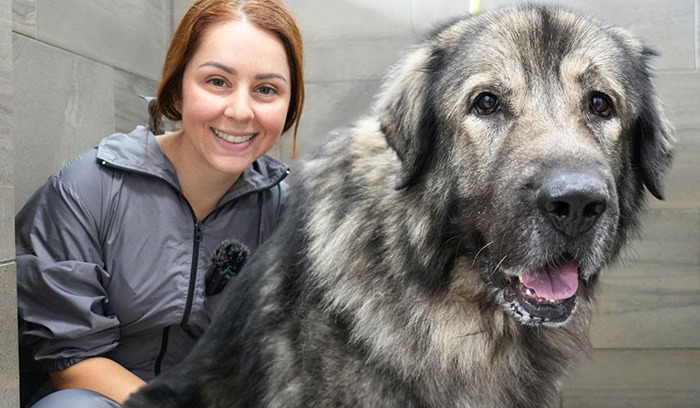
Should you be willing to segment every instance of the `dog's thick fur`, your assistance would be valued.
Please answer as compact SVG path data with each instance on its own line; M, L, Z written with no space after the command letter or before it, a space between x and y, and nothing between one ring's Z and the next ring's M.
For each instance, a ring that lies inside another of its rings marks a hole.
M648 61L653 53L625 31L558 9L529 6L489 12L452 21L429 34L390 72L371 115L334 134L305 163L295 184L289 211L280 232L260 250L228 288L216 319L191 355L182 364L137 393L125 407L546 407L554 404L567 369L589 351L588 333L599 272L613 261L636 226L646 190L661 199L663 176L671 161L672 132L664 116L651 79ZM535 271L561 281L556 274L573 265L575 296L563 293L562 281L553 285L553 301L526 294L528 286L542 293L544 287L517 281Z

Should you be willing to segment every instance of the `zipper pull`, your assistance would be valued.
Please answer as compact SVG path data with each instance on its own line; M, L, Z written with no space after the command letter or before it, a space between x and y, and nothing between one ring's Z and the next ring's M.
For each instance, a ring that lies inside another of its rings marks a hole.
M197 243L201 242L202 236L202 227L200 222L196 222L195 225L194 239Z

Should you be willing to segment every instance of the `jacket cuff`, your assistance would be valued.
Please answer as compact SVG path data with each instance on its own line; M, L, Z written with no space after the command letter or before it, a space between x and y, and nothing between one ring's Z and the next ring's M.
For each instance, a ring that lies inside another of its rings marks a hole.
M86 357L76 357L74 358L63 359L53 360L48 360L40 362L41 366L49 373L63 370L68 368L88 358Z

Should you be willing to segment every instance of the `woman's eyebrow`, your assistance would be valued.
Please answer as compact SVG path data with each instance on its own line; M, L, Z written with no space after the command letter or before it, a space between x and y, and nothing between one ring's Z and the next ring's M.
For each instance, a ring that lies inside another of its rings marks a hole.
M275 73L269 73L265 74L259 74L255 76L256 79L261 80L276 78L281 80L286 83L287 83L287 79L281 74Z
M199 68L210 66L221 69L222 70L229 74L236 75L237 71L233 68L214 61L209 61L199 65Z
M214 61L209 61L199 65L199 68L210 66L220 69L227 73L231 75L237 75L238 73L236 69ZM254 77L259 80L276 78L281 80L287 83L287 79L282 74L276 73L266 73L262 74L259 74Z

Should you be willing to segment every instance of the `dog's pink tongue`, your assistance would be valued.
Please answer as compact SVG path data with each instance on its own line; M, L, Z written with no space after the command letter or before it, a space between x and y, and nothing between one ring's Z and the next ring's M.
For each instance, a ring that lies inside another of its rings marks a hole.
M562 300L572 297L576 293L578 286L578 264L574 261L568 261L554 268L546 267L538 268L531 272L522 276L523 284L528 288L534 290L539 297L547 299Z

